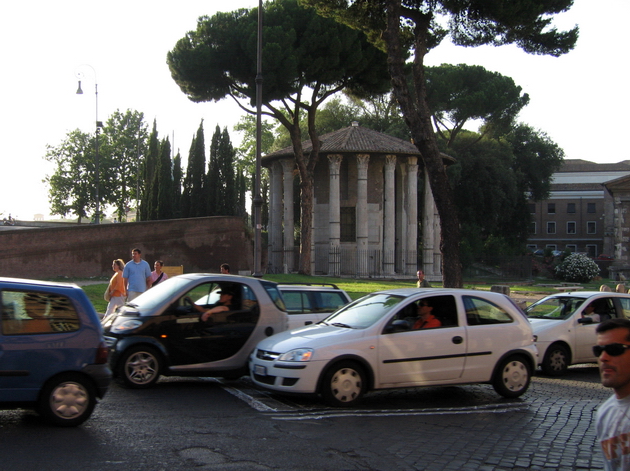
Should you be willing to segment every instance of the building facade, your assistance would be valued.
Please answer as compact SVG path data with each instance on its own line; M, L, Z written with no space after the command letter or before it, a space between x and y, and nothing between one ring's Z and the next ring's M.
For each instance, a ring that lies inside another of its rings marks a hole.
M613 197L604 185L608 182L630 175L630 166L627 161L614 164L599 164L583 160L566 160L560 170L553 175L550 195L547 200L530 203L531 222L528 246L531 250L546 249L586 253L590 256L597 257L602 255L613 256L615 251L614 244L614 225L613 218L614 210Z
M314 197L312 259L311 273L335 276L388 277L399 275L414 275L418 269L423 269L428 280L441 280L440 227L437 213L417 148L409 142L368 129L353 123L353 125L319 137L321 144L319 159L314 172ZM262 163L270 172L270 206L268 272L294 272L298 266L294 216L295 206L294 179L298 177L293 149L289 147L263 157ZM303 144L305 155L311 150L311 142L306 140ZM453 160L444 156L445 164Z

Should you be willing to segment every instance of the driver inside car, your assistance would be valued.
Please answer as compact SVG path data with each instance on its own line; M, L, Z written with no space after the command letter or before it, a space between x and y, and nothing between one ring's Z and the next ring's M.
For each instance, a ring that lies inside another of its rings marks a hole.
M215 315L224 312L232 311L235 309L232 303L234 296L234 292L228 288L222 288L219 292L220 297L218 302L213 305L206 307L200 306L192 302L193 308L202 313L199 319L203 322L206 322Z

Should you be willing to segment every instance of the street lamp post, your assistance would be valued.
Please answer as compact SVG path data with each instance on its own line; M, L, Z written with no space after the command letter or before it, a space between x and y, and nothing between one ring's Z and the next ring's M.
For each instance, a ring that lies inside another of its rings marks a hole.
M261 236L262 228L261 211L263 201L261 195L261 157L262 123L261 119L262 113L262 86L263 82L262 71L262 31L263 13L262 0L259 0L258 14L257 49L257 74L255 79L256 87L256 163L253 200L254 206L255 243L254 246L254 271L253 276L262 277L261 265L262 257L262 243Z
M98 120L98 87L95 68L88 64L84 64L79 67L88 67L93 70L95 85L95 100L96 104L95 113L96 122L95 143L95 188L96 192L95 213L95 224L100 224L100 196L99 192L100 188L99 161L99 138L100 130L103 126L103 123ZM81 87L81 81L84 77L83 72L77 71L75 75L78 79L78 88L75 94L83 94L83 91Z

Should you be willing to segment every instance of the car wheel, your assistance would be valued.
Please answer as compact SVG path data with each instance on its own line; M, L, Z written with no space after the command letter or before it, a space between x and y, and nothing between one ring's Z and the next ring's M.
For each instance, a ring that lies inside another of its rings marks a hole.
M520 356L511 356L501 361L497 368L493 382L493 386L496 392L502 396L508 398L515 398L520 396L526 392L529 386L531 375L530 366L526 360Z
M551 345L547 350L541 365L544 373L551 376L560 376L566 374L569 364L569 354L566 348L561 345Z
M37 409L39 414L47 421L58 426L70 427L79 425L89 418L93 411L96 404L95 390L88 378L76 373L67 373L54 378L47 383L42 390Z
M337 407L342 406L351 406L357 404L360 400L364 393L366 388L366 377L362 367L354 362L347 361L338 363L329 368L324 375L321 392L324 399L327 404Z
M159 377L161 368L161 356L154 348L146 346L139 346L128 349L122 356L118 364L117 378L124 386L136 389L140 389L152 387Z

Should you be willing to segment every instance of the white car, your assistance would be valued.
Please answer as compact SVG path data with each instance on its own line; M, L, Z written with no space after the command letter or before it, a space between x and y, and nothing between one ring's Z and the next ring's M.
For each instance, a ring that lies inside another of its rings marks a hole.
M546 297L526 308L526 312L531 322L534 333L537 337L537 345L539 353L539 361L544 373L556 376L565 374L569 365L581 363L588 363L597 362L597 358L593 355L592 348L596 343L596 335L595 331L597 324L611 318L622 317L630 318L630 295L623 293L599 292L572 292L556 294ZM586 315L591 303L594 308L593 315Z
M341 307L352 301L349 295L343 290L332 284L326 283L316 284L294 283L284 283L278 285L278 289L281 293L284 300L287 312L289 316L289 329L300 327L317 323L324 319Z
M278 392L290 393L321 394L327 403L335 406L356 404L368 390L475 383L491 383L498 393L506 397L518 397L528 389L531 373L537 363L537 352L531 327L524 314L507 296L497 293L468 290L407 288L372 293L342 308L320 323L281 333L260 341L250 358L250 371L253 382L258 386ZM416 330L420 306L426 304L437 321L430 322L435 327Z

